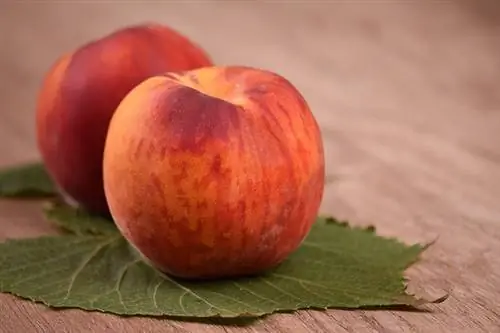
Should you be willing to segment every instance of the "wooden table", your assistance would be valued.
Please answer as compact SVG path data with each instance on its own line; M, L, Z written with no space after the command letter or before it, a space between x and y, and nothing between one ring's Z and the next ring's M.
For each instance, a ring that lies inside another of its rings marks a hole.
M422 261L406 272L414 288L437 294L451 289L451 297L443 304L429 307L430 313L378 311L305 311L271 316L250 327L234 327L138 318L131 319L74 310L57 312L7 295L0 295L0 332L296 332L500 332L500 3L482 1L384 2L348 4L330 1L282 3L194 1L184 5L174 2L134 4L117 3L11 2L0 3L0 166L38 158L34 138L34 100L43 74L59 54L95 37L124 25L152 20L170 24L197 41L207 49L218 63L252 65L274 70L290 79L305 95L322 127L327 154L328 172L337 179L326 191L322 210L360 225L374 224L382 235L397 237L407 242L424 242L438 238L437 243L426 252ZM39 217L37 204L0 201L0 238L33 236L54 231Z

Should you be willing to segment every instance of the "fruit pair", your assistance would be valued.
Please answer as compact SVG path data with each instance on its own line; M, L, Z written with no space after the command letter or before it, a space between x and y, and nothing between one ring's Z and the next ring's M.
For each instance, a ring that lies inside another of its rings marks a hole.
M179 33L167 27L155 24L128 27L85 45L58 60L44 80L37 104L37 142L44 164L63 196L69 201L95 213L111 215L123 236L156 268L170 275L187 278L214 278L255 274L277 265L298 247L314 223L323 194L324 180L324 158L320 130L305 100L293 85L278 74L251 67L214 65L204 51Z

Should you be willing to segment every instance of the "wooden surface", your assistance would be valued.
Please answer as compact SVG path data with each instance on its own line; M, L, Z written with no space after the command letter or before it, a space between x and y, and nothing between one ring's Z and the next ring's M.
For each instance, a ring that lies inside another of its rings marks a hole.
M398 4L394 1L348 4L333 1L281 3L192 1L184 5L173 2L139 4L97 3L50 1L44 3L7 1L0 3L0 166L38 158L34 140L34 99L43 73L60 53L123 25L152 20L170 24L199 42L210 52L218 63L252 65L271 69L287 77L304 93L322 127L327 153L328 172L336 177L336 182L327 188L322 210L357 224L374 224L382 235L395 236L407 242L438 240L425 254L422 261L406 272L414 289L437 295L451 289L451 297L444 304L428 307L429 313L378 311L305 311L271 316L249 327L223 326L154 319L123 319L115 316L77 311L55 311L6 295L0 295L0 332L297 332L500 332L500 6L493 1L419 1ZM0 201L0 238L31 236L54 231L38 216L38 205Z

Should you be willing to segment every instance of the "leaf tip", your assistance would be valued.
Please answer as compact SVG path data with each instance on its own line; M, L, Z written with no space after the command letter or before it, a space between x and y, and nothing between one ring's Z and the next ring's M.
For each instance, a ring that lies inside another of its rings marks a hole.
M433 239L430 241L429 241L426 243L421 244L422 250L423 251L425 251L431 247L436 244L439 239L439 235Z
M442 303L448 299L450 295L449 291L444 293L444 294L438 297L432 297L428 295L422 295L418 296L414 294L406 294L413 300L408 302L408 305L412 306L417 307L428 304L438 304Z
M443 290L439 293L442 295L436 297L431 295L425 291L421 292L414 292L408 292L408 285L406 283L403 298L403 300L406 299L407 305L416 307L428 304L439 304L445 302L449 298L451 294L451 290Z

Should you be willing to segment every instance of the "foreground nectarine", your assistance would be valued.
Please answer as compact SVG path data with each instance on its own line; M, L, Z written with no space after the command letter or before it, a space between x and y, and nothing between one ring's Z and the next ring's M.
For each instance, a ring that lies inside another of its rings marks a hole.
M63 195L71 202L96 213L108 213L102 182L102 158L106 133L111 116L122 99L132 88L147 78L166 71L186 70L211 65L211 61L202 49L172 29L156 24L146 24L123 28L82 46L73 52L62 56L48 72L42 85L37 104L36 117L37 144L46 168Z
M104 187L111 213L120 231L133 247L137 249L150 264L166 274L183 278L205 279L257 274L279 264L300 245L316 219L323 193L325 177L324 151L319 128L305 100L289 81L274 73L255 67L211 67L150 78L133 89L120 104L111 121L105 146L103 165Z

